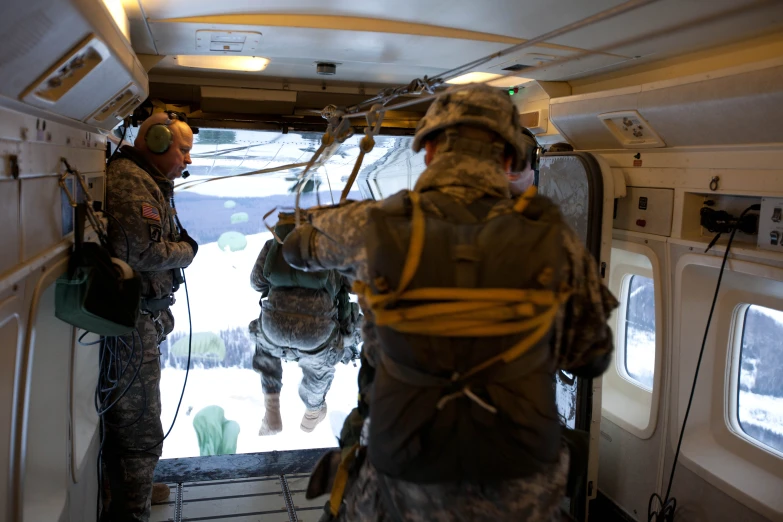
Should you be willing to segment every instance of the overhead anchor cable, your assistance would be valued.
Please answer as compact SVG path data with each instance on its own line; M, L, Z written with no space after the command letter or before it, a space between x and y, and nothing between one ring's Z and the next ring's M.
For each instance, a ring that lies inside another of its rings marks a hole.
M322 155L331 157L343 142L353 136L354 131L350 124L350 120L345 117L345 112L333 105L329 105L322 112L322 117L329 119L329 124L326 131L322 137L321 144L308 163L306 167L299 177L295 208L295 227L301 226L301 209L300 205L301 195L304 187L311 176L310 171Z
M375 143L374 138L380 131L385 114L385 110L381 104L375 104L370 110L366 117L367 127L365 130L365 134L360 143L360 152L358 156L353 169L341 194L340 203L344 203L347 199L349 193L361 167L365 155L373 150Z

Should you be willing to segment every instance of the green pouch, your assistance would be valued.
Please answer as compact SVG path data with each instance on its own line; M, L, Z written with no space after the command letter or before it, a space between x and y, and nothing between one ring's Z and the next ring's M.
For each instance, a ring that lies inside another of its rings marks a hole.
M121 278L107 250L97 243L83 243L81 234L77 233L76 246L69 263L69 271L56 281L55 296L55 316L66 323L102 336L117 336L131 333L135 328L140 311L141 283L139 275L134 272L133 278L125 279Z

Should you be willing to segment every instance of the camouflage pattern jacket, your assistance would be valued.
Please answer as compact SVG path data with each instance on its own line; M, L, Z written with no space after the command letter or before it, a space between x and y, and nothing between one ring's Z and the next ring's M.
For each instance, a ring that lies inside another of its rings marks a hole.
M555 353L557 368L573 373L591 367L586 373L601 374L608 365L613 349L612 335L607 323L610 314L618 305L617 300L601 282L596 263L574 231L565 226L563 240L567 261L565 280L572 290L572 296L559 313L555 325ZM367 253L364 246L368 223L369 210L382 204L375 201L350 202L339 208L312 209L306 215L315 232L309 243L309 259L304 259L315 267L338 270L351 279L355 278L369 283ZM437 154L414 187L415 191L438 190L467 205L482 197L489 196L511 198L507 178L499 165L457 153ZM365 318L363 329L365 357L375 366L378 340L373 327L371 310L363 305ZM302 228L294 231L286 240L295 243L301 240Z
M404 515L399 518L412 521L439 520L551 520L559 516L557 506L565 491L568 451L563 448L559 461L549 470L535 476L482 485L461 482L446 484L415 484L387 478L384 486L358 484L378 475L369 460L362 465L356 489L346 492L348 520L386 520L378 491L385 488ZM606 320L619 303L602 284L595 261L572 229L564 227L562 242L566 260L564 279L572 290L572 295L559 312L555 322L553 353L557 368L583 375L600 375L608 366L613 348L612 336ZM382 204L374 201L351 202L339 208L310 209L307 219L312 228L300 227L285 240L298 246L301 265L316 269L338 269L347 276L369 283L368 256L365 246L370 210ZM498 164L456 153L439 153L416 183L415 191L438 190L467 206L477 199L488 196L510 198L507 178ZM365 317L363 328L364 342L363 355L372 366L377 366L380 351L371 310L363 305ZM492 513L485 510L487 497L495 507L506 506L489 517L466 518L466 512ZM432 499L467 499L459 506Z
M264 270L271 247L275 239L270 239L264 245L256 261L250 276L251 287L261 293L262 323L261 328L268 341L278 348L301 349L309 351L325 345L336 336L353 332L351 317L344 324L340 324L338 307L327 291L293 287L274 287L264 275ZM346 290L351 288L349 282L336 271L331 271L328 279L330 288ZM326 331L335 333L327 338ZM339 332L334 330L339 327Z
M169 206L173 193L173 183L167 179L137 151L133 147L124 146L107 168L106 185L106 209L115 219L109 218L109 241L116 256L125 261L142 276L142 296L149 299L159 299L172 293L174 282L173 270L189 266L194 257L193 249L188 243L180 240L174 220L175 211Z

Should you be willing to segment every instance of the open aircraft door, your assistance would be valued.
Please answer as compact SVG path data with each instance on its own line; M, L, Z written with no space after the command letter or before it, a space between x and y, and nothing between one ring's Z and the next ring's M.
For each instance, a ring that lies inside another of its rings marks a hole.
M541 157L537 182L540 194L548 197L558 204L566 220L584 242L596 260L603 282L608 281L610 264L614 199L625 195L624 178L615 179L610 168L602 159L585 152L546 153ZM582 488L569 499L571 514L579 521L587 520L587 502L597 496L598 458L601 413L601 379L574 378L569 374L560 372L556 378L557 406L563 424L569 428L589 432L589 445L587 475Z

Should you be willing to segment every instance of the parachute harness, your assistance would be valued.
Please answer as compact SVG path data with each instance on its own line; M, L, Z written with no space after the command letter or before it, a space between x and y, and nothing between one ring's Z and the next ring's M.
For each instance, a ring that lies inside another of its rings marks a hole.
M358 280L353 285L354 292L361 296L373 312L376 325L388 327L402 333L443 337L495 337L529 332L523 339L506 351L490 358L465 372L452 375L451 382L462 382L499 362L509 363L525 354L549 332L561 304L567 300L571 292L564 285L557 291L550 290L481 288L423 288L406 290L417 270L422 255L425 238L425 217L418 192L411 192L412 216L412 231L407 255L398 288L390 292L384 279L374 281L380 292L375 292L370 285ZM450 401L464 394L486 410L496 413L496 409L478 398L466 384L460 391L443 397L438 405L440 410ZM536 186L530 186L514 205L514 212L523 213L536 192ZM407 308L395 309L394 305L401 301L421 301L430 302ZM539 281L545 285L554 275L550 268L539 274ZM537 314L536 307L544 307L544 311Z
M338 467L333 484L328 504L330 513L333 518L337 517L347 484L351 468L356 460L358 455L361 450L360 444L356 443L346 451Z
M373 312L376 326L386 326L403 333L445 337L492 337L529 332L522 340L506 351L485 361L463 373L452 375L451 382L463 381L499 362L509 363L525 354L543 338L551 328L560 306L572 293L564 284L558 291L546 290L443 288L425 288L406 290L416 273L421 259L425 239L426 221L419 194L411 191L412 217L412 229L408 251L398 288L390 292L383 279L374 282L380 293L374 291L370 285L358 280L354 282L353 291L363 298ZM343 457L337 470L327 507L333 520L338 516L351 470L360 457L363 448L358 443L343 451ZM491 413L497 413L497 409L480 398L466 384L460 390L442 397L437 406L441 410L451 400L464 396ZM537 192L536 186L530 186L515 204L514 211L522 214ZM402 309L392 309L399 301L431 301L429 303ZM539 282L546 283L554 276L551 269L543 272L539 277ZM536 314L536 306L546 308L543 312Z

